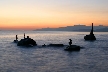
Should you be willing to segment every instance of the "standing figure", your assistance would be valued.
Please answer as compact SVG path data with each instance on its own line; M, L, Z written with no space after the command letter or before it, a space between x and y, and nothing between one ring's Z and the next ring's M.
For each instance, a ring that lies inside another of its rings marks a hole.
M19 41L17 40L18 38L16 34L16 40L13 41L16 43Z
M24 34L24 40L25 38L25 32Z
M72 45L72 41L73 40L69 39L70 40L69 45L70 47Z
M18 38L16 34L16 36L16 41Z

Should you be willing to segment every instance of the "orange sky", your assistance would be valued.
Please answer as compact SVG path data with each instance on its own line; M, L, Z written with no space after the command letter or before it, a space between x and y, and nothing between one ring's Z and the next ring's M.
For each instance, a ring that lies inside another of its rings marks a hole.
M93 21L94 25L99 25L101 24L105 26L108 26L108 3L107 5L108 1L106 0L104 0L103 3L103 5L101 1L103 0L98 0L98 4L96 1L92 0L90 2L88 1L82 0L80 3L80 0L77 1L73 0L63 0L63 2L62 2L59 0L58 1L56 0L49 1L47 0L33 1L35 0L27 1L25 0L21 1L15 0L17 1L12 0L8 1L9 0L3 0L5 1L0 1L0 29L13 30L17 29L26 30L31 30L36 29L49 27L52 28L57 27L72 26L78 24L92 25L91 24Z

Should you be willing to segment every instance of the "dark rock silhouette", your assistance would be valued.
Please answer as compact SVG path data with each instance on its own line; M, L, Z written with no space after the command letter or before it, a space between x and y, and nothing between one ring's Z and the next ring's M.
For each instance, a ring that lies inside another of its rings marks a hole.
M18 41L17 46L36 46L36 44L37 46L36 41L32 40L34 39L29 38L29 37L28 35L26 39L25 36L25 32L24 34L24 39L20 39L22 40Z
M80 51L80 46L74 45L72 45L72 40L70 38L69 41L70 39L69 46L68 46L63 50L70 51Z
M63 50L70 51L80 51L80 46L74 45L70 45L72 46L68 46Z
M85 40L96 40L96 38L93 33L93 22L92 24L92 28L90 34L85 36L84 37Z
M52 46L59 47L63 47L65 45L61 44L50 44L47 46Z
M42 44L42 47L46 47L45 43L43 46Z

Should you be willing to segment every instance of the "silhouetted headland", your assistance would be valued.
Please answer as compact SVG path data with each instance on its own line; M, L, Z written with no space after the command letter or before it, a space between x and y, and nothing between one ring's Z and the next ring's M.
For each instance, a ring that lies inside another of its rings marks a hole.
M90 32L91 26L79 25L76 25L72 26L63 27L55 28L47 28L37 29L33 31L69 31L82 32ZM108 26L98 25L100 26L94 26L94 31L97 32L108 32Z
M90 34L85 36L84 37L85 40L96 40L96 38L93 33L93 22L92 24L92 28Z

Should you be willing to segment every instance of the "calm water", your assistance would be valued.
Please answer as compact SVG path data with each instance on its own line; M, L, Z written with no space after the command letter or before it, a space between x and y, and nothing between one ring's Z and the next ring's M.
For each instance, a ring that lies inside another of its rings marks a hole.
M108 72L108 33L103 33L101 32L95 33L97 40L92 42L86 41L85 42L83 38L86 34L90 34L87 32L60 32L53 31L55 32L47 31L49 32L39 31L0 31L0 72ZM23 47L19 47L12 41L15 39L15 35L17 34L19 39L23 38L23 33L26 33L26 37L28 35L32 38L37 42L38 46L30 48ZM42 44L58 43L62 43L66 45L68 45L68 42L70 38L73 40L73 44L79 45L83 47L79 52L70 52L64 51L64 48L66 47L41 47Z

